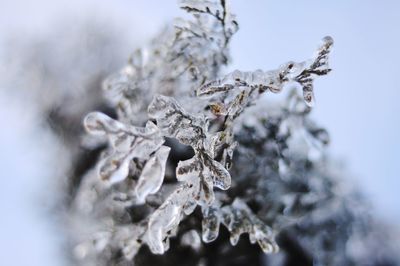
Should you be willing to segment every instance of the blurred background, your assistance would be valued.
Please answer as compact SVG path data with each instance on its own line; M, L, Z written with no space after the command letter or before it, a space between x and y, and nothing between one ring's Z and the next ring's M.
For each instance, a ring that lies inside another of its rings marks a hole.
M95 0L24 1L20 0L0 0L0 164L1 168L0 205L0 256L2 265L67 265L61 258L65 241L59 229L63 224L51 213L62 212L59 202L64 196L68 171L79 148L79 140L69 138L69 134L60 137L57 132L74 132L78 130L81 118L87 111L95 109L100 97L99 88L103 79L123 66L134 49L144 45L167 23L183 13L174 1L136 0ZM329 35L335 39L335 47L331 57L332 72L327 76L316 80L316 106L313 112L314 119L329 130L331 137L330 153L342 162L354 184L364 193L371 204L371 214L397 229L400 224L400 199L398 195L400 164L400 106L397 102L400 96L397 79L400 59L399 1L346 0L332 1L305 0L299 1L246 1L232 0L232 9L237 15L240 27L232 42L232 63L226 71L240 70L272 69L289 60L300 61L309 58L322 37ZM54 119L63 123L55 125ZM272 98L280 96L267 95Z

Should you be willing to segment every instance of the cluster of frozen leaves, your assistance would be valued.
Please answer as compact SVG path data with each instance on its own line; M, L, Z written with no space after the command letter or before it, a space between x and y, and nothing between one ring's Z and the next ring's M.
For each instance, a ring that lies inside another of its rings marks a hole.
M138 50L132 55L127 66L123 68L120 72L109 77L104 83L105 98L116 108L119 120L136 124L146 123L147 118L147 107L155 93L183 98L191 96L188 91L193 90L206 81L217 78L221 67L227 64L229 60L229 42L232 36L238 29L238 25L233 14L229 13L229 3L225 1L204 1L182 0L179 6L194 16L190 19L176 19L173 24L165 29L151 42L149 46Z
M259 70L252 72L235 71L219 79L220 67L228 63L229 54L228 45L231 38L238 28L235 18L230 12L226 1L200 1L182 0L181 7L194 16L190 19L177 21L174 28L163 31L148 48L136 51L128 64L122 71L106 80L104 84L105 97L117 111L117 120L99 112L89 113L84 120L84 125L88 133L108 142L96 166L96 174L88 173L78 191L75 202L77 213L86 210L89 217L94 218L99 228L94 235L84 238L76 248L77 257L85 258L93 250L111 259L115 252L121 251L128 260L133 258L145 243L154 254L163 254L170 248L169 238L178 235L180 223L192 214L198 205L202 215L202 240L206 243L213 241L218 237L220 224L224 225L231 234L230 243L236 246L242 233L247 233L251 243L257 243L265 253L278 252L275 235L299 209L298 205L312 205L320 199L316 195L298 196L262 180L276 178L280 179L289 178L284 169L293 174L302 161L297 166L297 157L281 149L296 134L307 135L307 140L318 143L305 143L308 148L328 143L327 133L314 125L305 118L314 100L313 87L313 78L329 73L328 58L333 42L330 37L325 37L312 59L298 63L290 62L275 70L266 72ZM262 125L263 117L241 114L259 98L262 93L271 92L276 93L292 85L301 87L306 105L299 105L296 90L291 94L288 103L279 115L279 135L270 135ZM246 137L255 135L245 133L249 129L263 135L267 142L266 152L275 151L274 156L259 153L253 162L245 162L254 152L263 151L253 139L246 145ZM174 164L171 157L179 157L179 148L192 152L192 157L181 160ZM190 231L185 238L197 240L196 231ZM260 199L256 209L250 207L250 203ZM274 176L269 174L270 169L280 169ZM254 127L245 124L255 119ZM268 196L274 200L262 203ZM253 184L261 187L257 193ZM258 175L248 172L242 171L258 171ZM311 158L307 153L305 161ZM233 157L235 149L238 154Z
M268 226L257 217L247 205L244 201L239 198L235 198L232 204L221 207L219 202L214 203L212 206L203 207L203 212L204 218L202 223L203 229L202 239L206 244L213 241L218 237L220 222L231 232L230 241L232 245L236 245L238 242L241 234L248 233L250 241L253 244L257 242L261 248L266 253L277 252L279 249L274 239L274 234L271 227Z
M220 79L206 83L196 90L198 96L208 96L218 94L223 94L221 102L216 102L213 108L214 113L218 115L226 115L235 117L240 114L244 107L249 105L255 100L259 98L259 94L269 91L275 93L281 92L285 85L295 83L301 86L305 102L310 106L314 104L313 81L316 76L326 75L331 70L328 65L328 56L333 44L333 39L327 35L322 41L322 43L312 59L300 63L292 62L288 62L276 70L269 71L265 72L261 70L257 70L253 72L244 72L237 70Z

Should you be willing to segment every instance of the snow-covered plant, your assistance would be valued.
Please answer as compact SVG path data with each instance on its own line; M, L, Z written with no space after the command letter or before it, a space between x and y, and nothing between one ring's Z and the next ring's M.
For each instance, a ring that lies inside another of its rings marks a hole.
M351 197L341 195L333 181L338 175L326 159L325 146L330 142L327 132L315 124L308 116L314 101L313 79L329 73L328 59L333 43L332 37L325 37L311 59L301 62L288 62L274 70L236 71L223 75L222 68L229 63L229 42L238 28L238 24L226 1L205 1L182 0L180 4L192 17L176 20L173 26L165 29L148 47L136 51L122 70L104 81L104 97L116 111L116 118L100 112L88 113L83 122L87 132L97 138L97 142L86 140L89 144L104 148L95 168L85 174L79 186L70 210L70 227L73 232L74 255L87 264L100 265L134 260L147 246L152 254L164 254L173 246L169 242L179 237L181 246L188 246L198 251L205 245L218 239L221 225L229 231L231 245L236 246L242 234L248 234L250 243L257 243L264 253L275 253L280 250L275 237L281 233L296 232L305 251L312 255L318 237L309 239L308 223L316 223L323 230L324 221L335 223L334 215L354 218L357 214L350 208L343 208ZM343 249L348 239L344 233L344 238L330 237L330 248L319 247L317 256L312 256L315 264L328 265L337 260L331 254L341 254L346 262L349 255ZM265 105L261 95L287 91L287 101L282 104ZM344 230L352 231L352 223L346 220ZM346 211L344 216L335 213Z

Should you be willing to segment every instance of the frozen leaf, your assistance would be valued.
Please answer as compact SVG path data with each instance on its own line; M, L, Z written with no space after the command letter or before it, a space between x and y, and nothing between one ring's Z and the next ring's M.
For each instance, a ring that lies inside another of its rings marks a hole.
M202 203L202 201L209 203L214 199L213 189L212 182L212 178L205 170L203 163L201 159L197 154L194 157L188 160L182 161L179 162L176 171L177 179L182 182L192 182L192 180L199 180L200 184L200 189L197 194L193 199L197 202Z
M147 105L151 98L147 76L146 62L143 49L139 49L134 52L129 61L129 64L123 68L120 72L112 75L103 82L103 91L107 102L115 108L117 112L120 121L131 123L145 123L146 115L145 113Z
M176 85L171 87L171 91L179 91L180 84L179 80L188 78L191 82L185 90L193 88L207 80L216 78L221 66L227 64L229 59L228 45L233 34L237 31L238 27L235 16L231 14L227 1L181 1L181 8L193 15L192 19L188 18L176 20L174 24L175 28L171 34L174 38L166 42L171 45L159 45L156 52L165 51L165 56L160 58L161 64L168 71L156 69L158 73L163 71L161 83L165 89L166 80L170 81ZM161 43L165 40L157 40ZM160 67L159 63L156 67Z
M252 212L245 202L244 202L238 198L236 198L233 203L222 208L222 223L227 227L231 234L230 241L232 245L236 245L239 240L241 234L245 233L249 233L250 242L254 243L256 240L264 252L268 253L277 252L279 249L275 241L273 232L271 228L266 225L254 214Z
M328 37L323 38L322 43L318 50L316 52L313 59L309 62L305 68L295 79L298 83L302 85L303 91L303 96L305 101L308 106L312 107L315 101L314 97L313 88L313 79L317 76L325 75L331 71L328 64L328 57L330 52L333 45L333 40L330 36L326 36Z
M143 202L148 194L153 194L157 192L160 188L164 179L166 162L171 148L165 146L161 146L159 150L157 150L153 156L147 161L142 171L141 175L135 188L135 192L137 197L140 202Z
M157 94L149 106L148 111L150 118L156 119L158 126L166 136L176 138L184 144L193 146L194 148L197 147L200 141L205 138L206 125L207 125L204 117L198 117L188 113L179 105L175 99Z
M151 251L155 254L162 254L166 251L163 243L164 236L166 231L171 230L179 224L180 218L180 206L175 203L170 201L166 201L160 208L156 210L149 220L148 237L148 244Z
M213 185L213 181L211 176L210 175L201 173L200 177L201 181L200 191L199 204L202 205L209 205L213 203L215 196L214 197Z
M200 155L196 155L192 158L188 160L179 163L177 169L177 179L181 181L189 180L193 178L200 179L201 185L201 198L206 204L210 204L214 198L213 188L214 186L219 188L225 190L229 188L231 183L231 177L228 171L218 162L212 159L209 155L202 153L198 154Z
M205 167L204 170L205 175L209 175L211 176L213 181L213 185L223 190L227 190L230 187L231 183L231 177L229 173L224 167L223 165L207 156L205 156L203 162Z
M111 145L110 149L105 155L98 165L98 172L102 180L107 180L111 183L119 182L125 179L128 175L131 162L133 158L141 158L146 159L163 144L164 140L157 126L151 122L147 122L144 128L127 125L111 118L106 115L99 112L94 112L87 115L84 120L85 127L90 134L97 135L107 135Z
M183 182L198 178L200 175L201 167L201 163L197 156L194 156L193 158L183 161L179 161L178 166L177 164L176 172L177 180Z
M202 240L206 243L212 242L213 241L217 238L219 233L220 219L217 207L213 206L208 206L203 208L203 212L202 231Z
M181 219L183 209L186 204L193 198L198 194L198 182L194 181L192 182L188 182L182 185L168 196L168 197L165 201L151 216L148 223L147 238L147 242L150 249L154 254L163 254L167 249L165 244L164 239L168 239L168 232L176 229Z
M201 184L200 195L200 200L206 204L210 204L214 198L213 187L215 186L224 190L229 188L231 182L231 178L227 170L218 162L213 159L205 148L205 142L210 143L211 146L214 141L208 142L206 122L204 118L196 117L188 113L172 98L159 95L155 97L149 108L149 113L150 117L155 118L158 125L167 136L176 138L182 143L191 145L194 149L196 154L192 159L179 163L176 171L178 181L184 181L193 178L200 179Z
M227 228L231 234L230 241L232 245L236 245L238 242L241 234L248 233L251 244L258 243L264 252L268 253L277 252L279 249L275 241L273 232L271 228L263 223L250 209L243 201L238 198L237 197L231 205L227 205L222 208L215 204L210 206L204 206L202 210L203 214L202 229L202 240L207 243L213 241L218 237L220 223L223 223Z
M98 168L98 173L101 179L109 181L111 183L115 183L119 182L123 180L128 176L129 170L129 164L131 156L119 153L115 153L100 161Z

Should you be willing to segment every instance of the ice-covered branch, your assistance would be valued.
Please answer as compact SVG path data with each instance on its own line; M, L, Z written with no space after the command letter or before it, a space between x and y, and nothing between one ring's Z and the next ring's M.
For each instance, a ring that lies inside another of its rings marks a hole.
M357 215L347 204L334 179L337 169L327 164L325 147L329 142L329 135L308 117L314 102L314 78L331 72L327 61L334 41L327 36L310 60L297 63L289 62L274 70L245 72L237 70L219 78L222 66L228 64L230 40L239 27L225 0L204 1L182 0L180 6L192 16L175 21L174 25L163 30L146 49L137 50L123 69L103 83L106 102L116 109L117 119L98 112L89 113L84 120L86 132L108 143L97 163L97 176L91 170L83 176L70 211L74 226L83 230L86 234L77 234L75 247L80 259L85 259L92 249L95 259L92 265L120 264L121 256L132 261L141 255L141 246L146 245L151 253L169 255L166 251L174 248L173 243L191 248L200 256L206 254L206 244L214 241L218 255L237 245L242 234L248 234L250 243L258 243L257 254L273 253L286 248L283 242L279 249L275 236L280 233L287 234L296 233L291 241L311 253L318 252L316 265L330 265L324 261L334 261L330 250L326 251L321 243L329 243L329 248L345 256L347 233L353 229L352 218ZM255 104L264 92L278 93L292 85L296 87L289 93L287 101L280 105L268 104L245 109ZM318 234L320 228L334 231L338 228L346 232L343 237L326 239ZM218 237L221 224L229 231L232 246L222 242L224 237ZM311 235L317 235L317 252L307 238ZM147 250L140 259L151 257ZM346 217L344 221L337 218L340 214ZM174 236L180 239L176 242L170 241ZM241 242L234 251L243 247ZM302 95L297 92L298 87L302 89ZM308 228L309 223L316 227Z
M235 117L239 115L245 107L253 103L264 92L269 91L276 93L281 92L285 85L292 83L299 84L303 91L304 99L308 106L312 106L314 102L313 87L313 81L315 77L327 74L331 70L328 65L328 56L334 41L329 37L325 37L322 41L322 45L320 46L311 60L299 63L289 62L279 68L279 69L265 72L261 70L257 70L253 72L244 72L237 70L220 79L206 83L197 89L197 95L201 97L209 97L219 95L222 101L211 104L211 110L217 115L223 115L231 117Z

